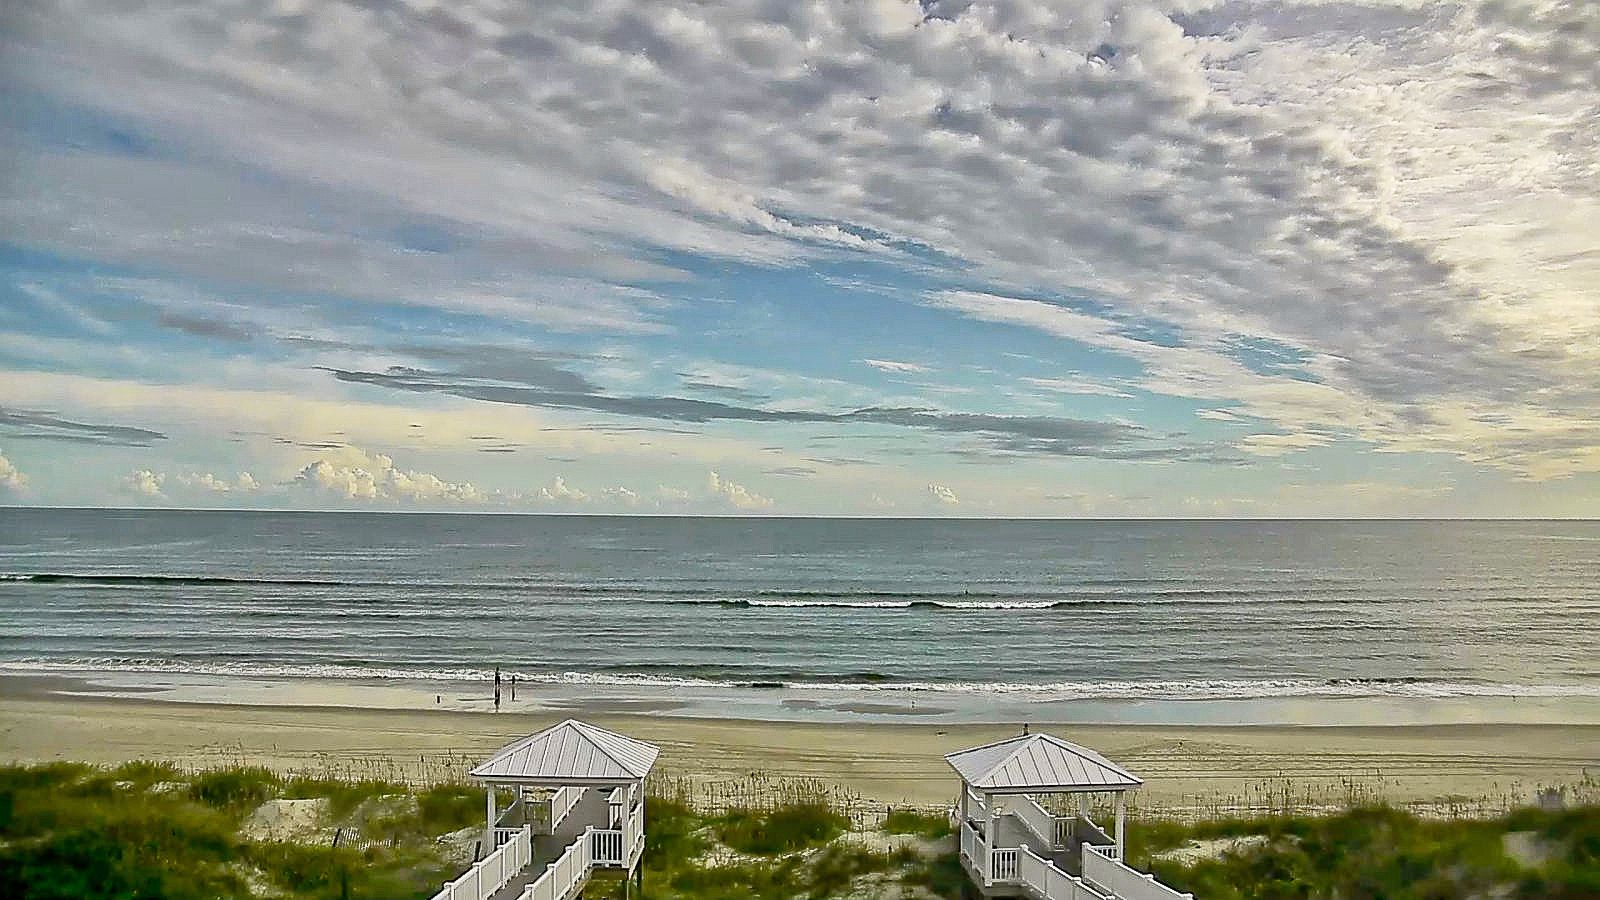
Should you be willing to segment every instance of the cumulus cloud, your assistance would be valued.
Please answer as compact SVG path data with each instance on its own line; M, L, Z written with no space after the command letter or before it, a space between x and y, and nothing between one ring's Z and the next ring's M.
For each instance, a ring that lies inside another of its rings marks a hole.
M4 454L0 452L0 494L18 495L26 491L28 487L28 477L20 471L16 467Z
M712 497L739 511L755 511L769 509L775 505L773 499L756 493L745 486L722 477L715 471L710 471L708 475L706 487L708 494Z
M558 475L554 477L551 483L538 489L535 496L538 500L551 503L574 504L587 503L591 497L583 491L570 487L566 482L564 478Z
M208 473L182 473L173 477L171 481L178 488L213 494L251 494L260 491L263 485L249 472L241 472L231 480Z
M265 488L250 472L241 472L231 479L208 472L183 472L171 474L143 468L127 475L119 482L122 491L142 500L211 503L227 497L240 498L258 494Z
M355 448L345 448L308 464L299 470L291 481L292 487L319 497L337 500L369 503L378 502L424 504L455 504L484 502L489 496L469 482L451 482L429 473L399 468L391 456L380 453L371 453Z
M166 481L166 475L147 469L140 469L125 477L122 482L123 489L137 497L148 499L165 499L163 488Z

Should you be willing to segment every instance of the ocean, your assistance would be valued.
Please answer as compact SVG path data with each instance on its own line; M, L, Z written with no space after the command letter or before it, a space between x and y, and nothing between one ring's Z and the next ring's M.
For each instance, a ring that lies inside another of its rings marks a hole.
M672 700L699 697L704 712L760 715L764 707L966 712L1092 701L1104 708L1143 703L1395 699L1424 704L1464 698L1593 710L1600 687L1600 521L1076 521L589 517L0 508L0 670L175 678L463 685L484 684L497 667L533 692Z

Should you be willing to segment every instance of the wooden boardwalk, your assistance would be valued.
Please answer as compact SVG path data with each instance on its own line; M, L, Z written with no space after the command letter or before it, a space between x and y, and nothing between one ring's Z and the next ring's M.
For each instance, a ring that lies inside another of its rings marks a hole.
M552 863L590 826L599 828L608 827L609 806L605 792L597 789L585 790L581 800L562 821L555 834L534 837L530 862L500 890L491 896L490 900L518 900L525 888L545 872L548 865Z

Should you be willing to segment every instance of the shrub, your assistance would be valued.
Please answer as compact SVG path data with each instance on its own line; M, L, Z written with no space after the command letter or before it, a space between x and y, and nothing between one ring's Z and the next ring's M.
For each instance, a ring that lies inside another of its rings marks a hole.
M941 813L929 813L910 810L891 810L884 819L882 830L891 834L912 834L931 839L935 839L949 835L952 831L948 817Z
M968 876L956 853L947 853L931 859L917 859L906 868L902 878L904 884L923 888L938 897L954 900L963 896L969 882Z
M206 772L195 777L190 783L190 796L197 801L213 807L240 810L258 805L274 795L280 783L278 776L269 770L259 767L237 767Z
M418 816L423 832L431 836L456 831L479 822L484 812L484 800L483 789L468 784L442 784L429 788L418 795Z
M792 852L825 843L844 831L850 821L824 803L814 802L781 806L769 811L731 810L716 822L715 831L718 839L733 849L746 853L770 855Z

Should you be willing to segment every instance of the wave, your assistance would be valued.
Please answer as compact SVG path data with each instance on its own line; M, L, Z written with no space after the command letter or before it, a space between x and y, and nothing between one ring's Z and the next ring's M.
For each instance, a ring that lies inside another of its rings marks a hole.
M1315 586L1297 583L1219 587L1166 587L1155 589L1111 581L1087 582L1056 590L873 590L762 589L733 593L710 586L672 587L650 584L543 582L535 580L483 581L377 580L272 576L97 572L0 572L0 582L143 587L176 586L234 588L339 588L365 592L347 598L372 603L407 600L406 592L456 592L486 597L501 594L521 600L538 599L556 603L588 597L609 597L620 603L668 604L746 609L823 609L964 611L1055 610L1085 607L1113 607L1332 604L1346 606L1379 606L1415 603L1421 598L1395 594L1361 594L1348 587ZM1492 595L1471 598L1476 602L1538 600L1542 597Z
M523 671L505 667L500 674L530 684L656 688L694 688L718 690L787 689L799 691L888 692L957 695L1004 695L1013 699L1047 702L1074 700L1221 700L1298 698L1600 698L1600 682L1524 684L1477 681L1449 681L1412 677L1362 677L1317 679L1076 680L1037 682L911 680L875 672L837 674L748 672L741 677L732 667L663 666L627 671ZM461 668L414 669L368 664L294 664L240 661L204 661L124 657L85 657L81 658L0 660L0 672L134 673L251 678L477 683L492 681L493 669Z
M77 583L111 585L268 585L330 587L353 586L371 586L375 583L341 580L302 578L274 578L223 576L192 576L140 574L89 573L0 573L0 581L44 583Z
M1314 598L1276 594L1251 595L1245 592L1195 589L1191 591L1174 591L1131 594L1060 594L1041 596L1036 592L1015 594L951 593L900 594L872 592L847 593L833 592L768 592L738 597L643 597L641 602L674 605L706 605L740 609L778 608L829 608L899 610L914 609L941 610L1038 610L1065 609L1088 606L1132 606L1164 604L1294 603L1328 602ZM1343 602L1379 603L1390 602L1385 598L1368 598Z

